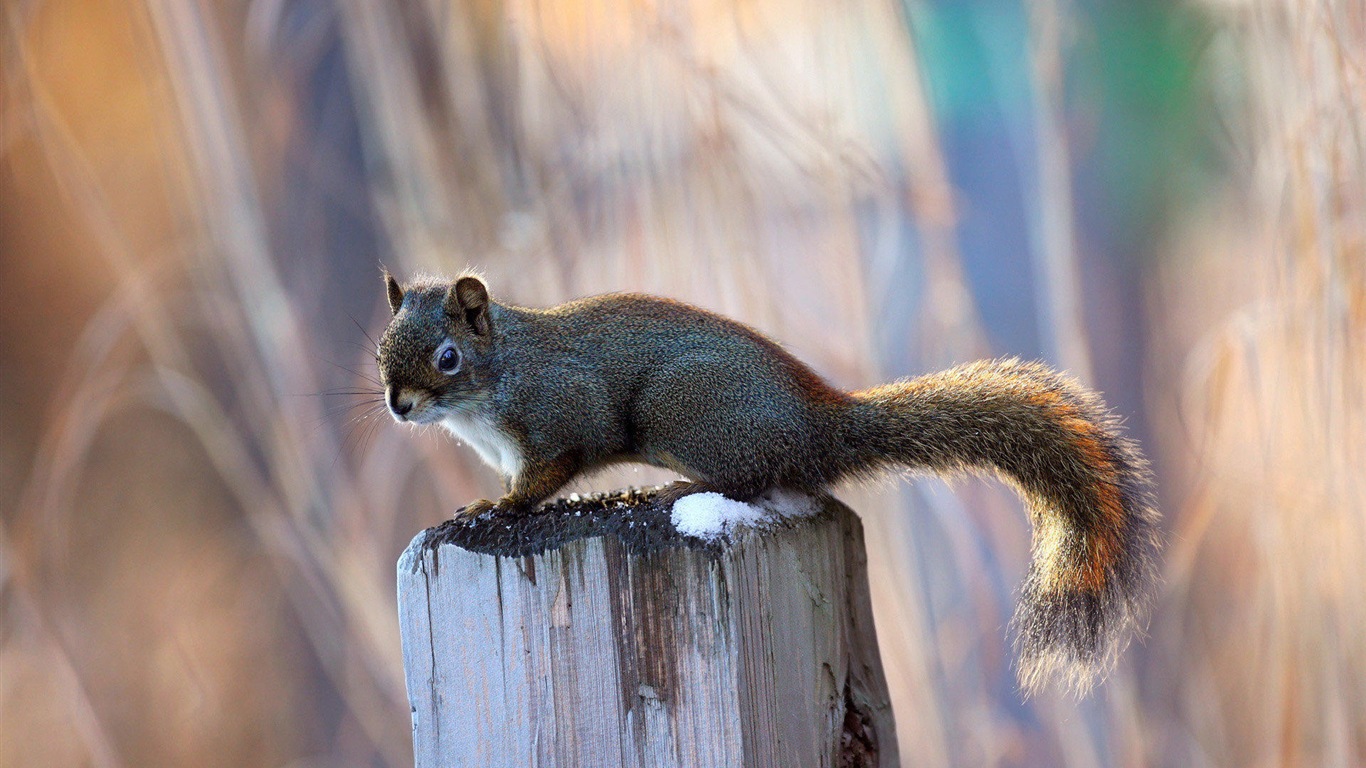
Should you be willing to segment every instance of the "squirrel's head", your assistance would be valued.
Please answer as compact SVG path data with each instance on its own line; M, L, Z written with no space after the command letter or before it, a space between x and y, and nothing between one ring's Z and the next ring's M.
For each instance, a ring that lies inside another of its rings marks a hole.
M477 404L490 383L485 380L493 333L490 299L485 284L478 277L465 275L452 282L422 279L404 289L386 270L384 276L392 319L379 341L377 358L387 406L396 421L423 424L434 423Z

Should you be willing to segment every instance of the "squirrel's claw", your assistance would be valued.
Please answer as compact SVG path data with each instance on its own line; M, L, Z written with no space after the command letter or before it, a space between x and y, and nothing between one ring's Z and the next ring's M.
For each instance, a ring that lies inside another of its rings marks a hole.
M489 517L518 516L531 512L535 507L515 499L504 498L495 502L485 499L479 499L468 504L453 515L453 519L462 520L471 520L485 516L487 512Z
M472 502L455 512L452 519L461 520L469 520L477 518L487 512L497 511L497 503L486 499L479 499Z

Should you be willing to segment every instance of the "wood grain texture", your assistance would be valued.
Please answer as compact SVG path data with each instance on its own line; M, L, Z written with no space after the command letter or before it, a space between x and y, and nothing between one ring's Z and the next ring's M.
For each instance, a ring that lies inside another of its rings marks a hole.
M398 588L403 648L417 766L892 766L898 764L893 721L872 623L861 525L852 510L827 499L820 514L767 529L742 529L723 542L704 542L679 535L646 495L609 503L602 497L558 503L533 521L483 521L484 529L453 522L418 535L399 561ZM536 533L554 529L561 534L547 546L538 546Z

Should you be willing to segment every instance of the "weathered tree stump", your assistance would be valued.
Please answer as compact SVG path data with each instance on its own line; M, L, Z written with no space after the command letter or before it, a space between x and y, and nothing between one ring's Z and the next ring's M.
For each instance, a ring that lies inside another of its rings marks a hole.
M448 522L417 535L398 563L398 589L403 649L417 766L892 766L898 763L894 726L871 615L862 527L854 512L829 497L767 502L786 513L747 525L729 523L720 535L697 537L678 532L720 526L714 516L671 521L671 512L652 501L653 493L631 492L558 502L526 518Z

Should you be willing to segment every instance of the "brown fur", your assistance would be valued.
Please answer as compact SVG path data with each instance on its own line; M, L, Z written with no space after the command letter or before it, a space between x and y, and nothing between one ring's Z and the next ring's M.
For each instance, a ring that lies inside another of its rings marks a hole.
M625 460L674 469L694 482L670 489L669 496L706 489L745 501L777 486L816 493L841 480L896 468L946 473L973 470L995 473L1022 493L1035 531L1034 555L1015 619L1022 684L1031 691L1053 676L1083 691L1111 664L1139 624L1155 579L1158 533L1145 462L1097 397L1072 380L1037 364L1008 360L980 362L855 393L839 392L776 343L744 325L682 303L643 295L617 294L583 299L546 310L521 309L492 301L478 278L463 275L458 281L422 280L404 290L387 289L396 316L380 340L380 371L393 403L417 403L411 416L424 423L452 415L490 422L515 445L522 462L506 496L496 503L480 500L466 507L465 514L526 512L580 473ZM463 363L455 374L442 374L432 364L440 349L453 343Z

